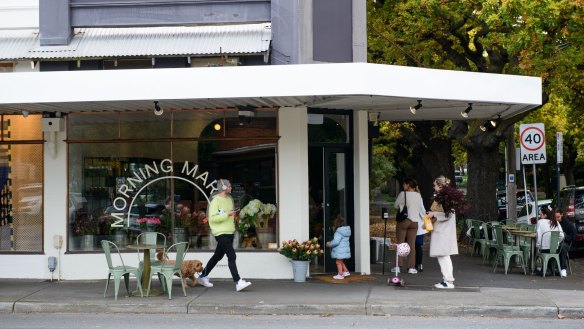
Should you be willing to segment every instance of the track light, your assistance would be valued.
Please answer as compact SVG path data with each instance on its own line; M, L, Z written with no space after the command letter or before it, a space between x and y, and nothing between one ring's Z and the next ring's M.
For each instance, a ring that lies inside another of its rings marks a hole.
M412 107L410 107L410 111L415 115L417 110L419 110L423 105L421 104L422 100L417 100L418 104Z
M154 114L158 116L162 115L164 111L163 110L159 105L159 103L158 101L154 101Z
M24 118L28 117L30 113L29 112L28 110L22 110L21 113Z
M484 132L494 130L496 127L498 123L498 119L491 119L486 121L480 125L480 129Z
M463 118L468 118L468 115L469 113L472 109L472 103L468 103L469 105L465 110L460 113Z

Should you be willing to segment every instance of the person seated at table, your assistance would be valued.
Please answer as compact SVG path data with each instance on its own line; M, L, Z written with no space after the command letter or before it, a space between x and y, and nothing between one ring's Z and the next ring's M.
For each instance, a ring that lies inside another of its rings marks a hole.
M537 233L537 237L536 246L540 249L542 253L550 253L550 246L551 234L544 234L545 232L552 231L559 231L560 233L558 242L558 246L564 238L564 233L555 216L552 216L551 209L547 206L542 206L541 208L540 217L537 223L536 231Z
M568 257L568 253L572 242L576 240L577 234L576 228L572 222L568 220L564 220L563 211L559 208L555 210L554 216L557 222L559 222L562 229L565 234L565 237L561 245L560 256L560 265L561 269L560 273L561 277L566 277L567 275Z

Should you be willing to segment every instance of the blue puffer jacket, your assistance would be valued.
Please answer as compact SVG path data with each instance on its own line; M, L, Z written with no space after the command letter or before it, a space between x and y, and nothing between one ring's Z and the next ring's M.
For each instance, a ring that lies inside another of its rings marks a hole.
M334 259L347 259L351 258L351 255L349 239L351 235L351 228L348 226L341 226L335 231L333 240L332 240L330 245L332 249L331 252L331 257Z

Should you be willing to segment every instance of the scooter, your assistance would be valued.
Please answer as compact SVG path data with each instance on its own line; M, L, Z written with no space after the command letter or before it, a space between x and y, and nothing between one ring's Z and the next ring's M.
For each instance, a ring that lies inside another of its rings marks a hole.
M387 279L387 285L401 286L401 287L405 286L405 280L399 276L398 256L399 257L403 257L408 256L410 252L410 248L408 244L406 243L403 243L399 244L391 244L391 246L395 246L396 248L396 253L395 272L395 276L392 277Z

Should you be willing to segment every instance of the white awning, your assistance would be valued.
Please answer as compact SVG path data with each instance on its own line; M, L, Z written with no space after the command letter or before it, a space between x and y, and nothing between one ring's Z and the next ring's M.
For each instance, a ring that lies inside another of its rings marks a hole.
M460 114L471 102L473 108L467 119L508 118L537 107L542 103L542 87L540 78L520 76L428 69L400 66L360 63L337 64L270 65L260 66L214 67L166 69L40 72L0 74L0 113L20 113L23 109L31 112L54 111L68 112L152 110L154 99L167 110L234 108L238 106L271 107L307 106L317 108L360 110L379 113L380 119L396 121L462 119ZM409 107L417 104L417 100L421 100L423 106L415 115L410 112Z
M24 60L61 59L105 58L157 56L197 56L227 54L263 54L269 50L271 39L271 23L262 23L258 24L226 25L154 27L126 28L78 28L69 44L65 46L39 46L39 30L0 30L0 60Z

